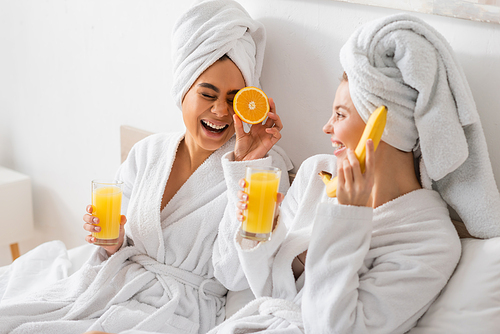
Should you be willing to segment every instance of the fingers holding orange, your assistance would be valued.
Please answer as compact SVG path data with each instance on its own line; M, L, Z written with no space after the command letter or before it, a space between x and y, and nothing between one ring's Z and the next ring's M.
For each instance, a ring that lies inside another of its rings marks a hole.
M233 116L234 127L235 129L235 133L237 137L242 137L245 133L242 120L235 114Z
M270 110L267 115L267 119L264 125L268 128L276 128L280 130L284 127L281 120L276 111L276 109L274 101L272 98L269 98Z

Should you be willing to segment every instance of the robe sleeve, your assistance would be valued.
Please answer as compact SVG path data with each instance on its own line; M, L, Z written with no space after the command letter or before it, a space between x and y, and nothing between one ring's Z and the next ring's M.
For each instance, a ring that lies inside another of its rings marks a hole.
M222 159L222 164L227 187L227 193L228 199L223 218L219 226L218 235L214 243L213 254L214 275L228 290L237 291L247 289L249 286L241 265L237 248L239 244L236 239L237 234L241 223L236 219L237 201L238 203L237 193L240 189L239 184L239 180L245 176L245 170L247 166L272 166L280 168L282 172L281 177L279 191L285 195L289 187L288 171L290 167L281 154L271 150L265 158L248 161L234 161L234 156L233 152L226 153Z
M306 276L302 300L302 308L305 333L403 333L410 329L444 287L455 264L443 261L454 262L458 250L455 244L443 242L438 229L426 231L429 225L438 226L445 223L444 219L424 222L425 226L399 227L385 234L382 244L369 251L376 253L372 264L366 265L364 261L369 250L372 239L372 208L337 205L322 202L318 207L306 262Z
M240 244L236 242L236 247L241 265L250 287L255 297L273 296L273 267L276 255L280 249L295 218L296 213L303 196L309 183L310 169L304 167L308 163L303 163L299 169L293 184L290 188L281 204L278 219L278 223L273 232L270 240L264 243L259 243L256 247L249 249L243 249Z
M261 242L254 247L249 249L242 247L242 243L238 242L238 238L235 236L235 246L237 250L240 263L249 285L255 297L272 296L273 287L272 284L272 268L275 256L286 236L287 230L284 223L278 222L278 224L274 230L271 239L266 242Z
M126 159L120 166L115 175L116 179L121 181L125 184L123 186L122 205L121 210L122 214L126 215L129 203L136 178L138 169L136 156L139 144L138 146L137 144L133 146Z
M115 175L115 178L123 182L122 204L121 209L121 214L127 216L128 207L134 186L139 168L137 158L138 152L143 145L146 139L135 144L130 151L126 159L120 166ZM130 244L130 242L126 234L124 240L121 248L122 248ZM127 228L127 225L124 227Z

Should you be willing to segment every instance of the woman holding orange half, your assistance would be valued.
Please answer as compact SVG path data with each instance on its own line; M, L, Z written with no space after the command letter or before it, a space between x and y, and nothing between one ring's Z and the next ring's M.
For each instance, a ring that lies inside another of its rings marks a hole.
M227 201L226 183L221 159L224 154L232 154L237 165L266 164L283 169L282 192L288 189L287 171L291 168L290 161L281 149L272 147L279 139L282 126L271 99L268 120L263 124L255 124L246 134L240 119L234 115L233 100L236 93L246 86L258 86L265 46L265 32L262 24L253 20L239 4L231 0L209 0L198 2L183 15L174 27L173 38L174 82L172 94L182 112L186 131L177 133L163 133L150 136L136 144L118 171L116 178L124 182L122 228L118 246L98 247L89 261L77 272L32 295L0 304L0 321L3 332L80 333L88 331L178 333L205 333L223 320L226 289L214 276L211 251L218 245L218 227L223 218ZM89 207L84 219L86 232L98 232L99 224ZM92 244L92 236L85 239Z

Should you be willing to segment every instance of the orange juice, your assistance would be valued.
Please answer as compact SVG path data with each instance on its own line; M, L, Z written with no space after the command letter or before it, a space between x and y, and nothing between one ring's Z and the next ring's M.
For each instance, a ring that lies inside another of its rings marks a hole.
M247 171L245 192L248 194L248 199L247 208L244 212L244 219L241 228L242 232L242 236L247 237L251 239L264 241L269 239L272 228L280 178L280 173L279 169L263 170L255 170L252 173Z
M101 227L101 231L97 233L92 233L92 236L96 238L95 244L100 245L112 245L118 242L121 213L122 190L119 186L102 183L97 187L93 181L92 203L94 210L91 214L99 218L99 226Z

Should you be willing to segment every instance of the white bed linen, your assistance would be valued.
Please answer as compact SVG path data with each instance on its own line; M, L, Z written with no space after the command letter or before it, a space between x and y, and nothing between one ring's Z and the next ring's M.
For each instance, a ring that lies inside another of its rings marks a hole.
M452 332L457 334L482 333L487 334L500 327L500 238L482 240L465 238L460 240L462 245L462 257L458 266L444 290L419 321L416 327L412 329L410 333L436 334ZM66 271L68 275L79 269L93 251L96 246L85 244L68 250L60 240L44 244L48 247L53 248L52 256L58 253L61 273L51 272L57 275L52 275L42 270L31 276L24 276L18 283L34 290L37 285L50 284ZM250 289L241 291L228 291L226 306L226 317L228 318L255 298ZM0 287L3 286L2 281L13 270L14 264L0 267ZM53 261L55 259L47 257L46 259L40 259L40 269L48 260ZM467 310L468 317L461 316L461 312Z
M0 300L6 301L12 298L19 298L24 295L37 291L59 280L67 277L80 268L89 258L96 246L88 244L76 247L68 251L65 245L62 241L56 240L42 244L38 247L37 251L29 251L11 264L6 266L0 267Z
M34 270L32 275L26 276L19 276L18 285L23 288L23 293L36 290L51 284L60 279L72 274L80 268L89 258L96 246L90 244L86 244L72 248L68 250L62 241L57 240L45 243L43 247L47 250L45 258L37 258L38 263L36 268L46 268L41 270ZM230 317L249 302L255 298L250 289L239 291L229 291L227 295L226 306L226 317ZM17 264L12 264L0 267L0 288L4 287L9 277L15 269ZM52 268L47 270L54 262L59 264L58 269ZM30 257L30 251L22 256ZM3 289L0 293L0 299L2 299L3 293Z

